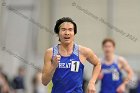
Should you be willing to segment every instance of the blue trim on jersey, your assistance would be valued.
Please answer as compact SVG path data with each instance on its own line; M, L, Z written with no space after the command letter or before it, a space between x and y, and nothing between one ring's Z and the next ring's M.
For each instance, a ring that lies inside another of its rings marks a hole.
M84 65L80 62L79 55L79 46L76 44L74 44L74 46L72 54L69 56L61 56L61 57L58 67L57 67L52 79L53 85L52 92L50 93L83 93L82 84L83 86L83 73ZM59 55L59 50L58 45L57 45L53 47L53 57L57 55L58 53Z
M105 59L101 60L102 64L102 68L103 78L101 81L101 89L100 93L118 93L116 91L119 85L122 84L122 80L123 82L122 78L122 74L118 66L118 58L117 56L111 65L108 65L104 63Z

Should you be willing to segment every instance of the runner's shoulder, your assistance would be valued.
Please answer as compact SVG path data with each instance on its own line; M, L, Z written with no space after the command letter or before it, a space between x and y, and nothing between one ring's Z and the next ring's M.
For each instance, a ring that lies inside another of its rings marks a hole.
M120 56L118 56L118 61L121 62L126 62L126 59L124 57Z
M122 56L118 56L118 61L120 65L125 66L127 64L128 64L127 60L123 57Z
M90 48L80 45L79 46L79 52L81 52L83 54L87 54L93 52Z
M45 55L46 56L50 56L51 57L53 53L53 48L48 48L47 50L46 48Z

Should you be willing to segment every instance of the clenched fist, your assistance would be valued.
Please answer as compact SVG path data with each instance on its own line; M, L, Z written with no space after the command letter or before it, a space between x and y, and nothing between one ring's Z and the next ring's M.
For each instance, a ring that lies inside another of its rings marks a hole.
M57 56L54 56L52 60L52 64L56 67L57 67L60 61L61 57L60 55L55 55Z
M126 89L126 88L125 84L121 84L117 89L117 93L124 93Z
M87 89L87 92L85 93L96 93L95 83L89 82Z

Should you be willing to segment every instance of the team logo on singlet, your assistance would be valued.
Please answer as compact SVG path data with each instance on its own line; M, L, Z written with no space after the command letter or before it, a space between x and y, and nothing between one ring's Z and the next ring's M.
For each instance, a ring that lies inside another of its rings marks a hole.
M58 68L70 68L72 70L70 71L77 72L79 71L80 62L78 61L73 61L71 58L70 62L71 61L70 63L59 63Z

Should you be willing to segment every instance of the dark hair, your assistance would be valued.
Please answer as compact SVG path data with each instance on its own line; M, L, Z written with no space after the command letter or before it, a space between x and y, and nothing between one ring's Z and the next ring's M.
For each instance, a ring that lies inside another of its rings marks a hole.
M61 28L59 28L62 23L65 22L71 22L73 24L74 28L74 34L78 33L77 32L77 26L75 22L69 17L62 17L64 18L60 18L60 19L56 21L56 24L54 28L54 32L57 34L59 34L59 29Z
M102 43L102 47L103 46L108 42L112 43L112 44L115 48L115 44L116 45L114 40L111 38L105 38Z

